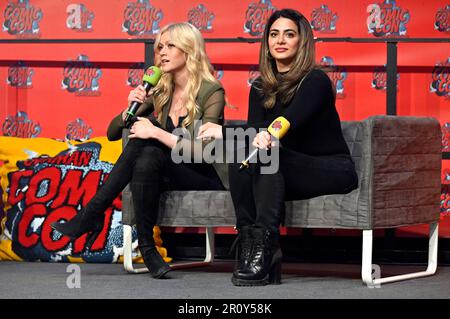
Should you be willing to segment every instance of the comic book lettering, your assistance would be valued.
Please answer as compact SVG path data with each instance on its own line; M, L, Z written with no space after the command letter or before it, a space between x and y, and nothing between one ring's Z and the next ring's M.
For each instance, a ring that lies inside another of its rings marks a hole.
M160 28L159 24L163 17L163 13L161 9L156 8L151 5L149 0L137 0L137 2L129 2L125 8L123 17L124 19L122 26L122 31L126 32L130 35L135 36L141 36L139 37L155 34L159 32Z
M259 36L263 34L266 22L270 16L276 9L272 4L270 0L261 0L257 3L250 3L246 11L245 18L246 21L244 27L244 32L248 33L253 36Z
M447 98L450 98L450 56L446 61L442 62L438 62L434 68L432 74L432 81L430 85L430 92L434 93L439 96Z
M448 5L444 8L442 8L437 11L435 17L435 23L434 25L435 29L441 32L449 33L450 31L450 23L449 19L450 15L450 5Z
M387 79L386 66L382 66L384 67L378 67L374 69L374 71L372 75L372 80L371 85L373 89L384 91L387 89ZM400 79L400 75L398 72L397 77L397 81ZM398 85L397 88L398 90Z
M32 88L32 77L34 74L34 70L26 65L22 62L19 62L9 67L8 70L7 84L14 87L21 88Z
M49 225L53 222L72 219L88 202L96 193L98 188L106 180L113 165L99 160L100 145L93 142L72 146L53 157L43 156L35 157L17 162L18 170L8 174L9 185L8 194L7 226L12 232L14 252L26 260L35 260L36 256L45 255L47 259L52 261L64 260L69 255L81 255L87 259L95 257L99 258L110 243L109 235L114 213L121 210L121 201L119 196L115 199L105 213L105 221L102 230L88 250L85 246L87 234L73 241L69 238L54 231Z
M345 69L334 64L333 58L328 56L324 56L320 61L320 65L326 66L326 70L329 77L333 83L335 87L336 91L336 98L345 98L345 91L344 82L347 77L347 72Z
M10 34L20 38L39 38L41 34L40 33L39 23L43 16L42 10L38 7L31 5L29 0L17 0L16 2L10 1L7 3L4 13L4 17L3 30Z
M311 25L313 30L323 32L336 32L336 26L337 14L332 12L326 5L323 5L319 8L314 9L311 15Z
M384 0L384 2L382 3L375 4L375 7L379 8L379 10L376 17L377 23L367 23L368 31L371 35L372 34L377 37L382 37L393 36L397 37L401 36L405 36L407 32L407 24L410 19L410 15L409 10L397 6L395 0Z
M213 31L212 22L215 16L212 12L209 12L203 4L199 4L198 6L192 9L188 12L188 22L195 26L197 28L201 31L207 32L211 32Z
M2 126L2 131L4 136L19 137L28 138L37 137L41 132L41 128L40 124L35 122L28 118L27 113L19 111L16 116L8 116Z
M102 75L102 70L91 63L86 55L79 55L75 61L69 61L64 68L63 73L62 88L66 90L71 93L82 96L96 96L100 95L99 86L99 80Z
M260 76L260 74L258 66L251 66L249 70L247 84L247 86L251 86L256 79Z
M86 140L90 138L93 132L93 129L81 119L78 117L75 121L69 122L66 128L66 139L71 140L82 140L80 141Z
M126 84L134 88L141 84L142 84L142 79L144 75L144 63L138 63L131 66L128 71L127 79Z

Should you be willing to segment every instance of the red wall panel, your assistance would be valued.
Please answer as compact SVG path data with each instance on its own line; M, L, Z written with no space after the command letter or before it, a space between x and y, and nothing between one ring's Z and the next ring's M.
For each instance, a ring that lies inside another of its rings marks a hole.
M450 5L445 0L380 0L376 1L310 0L299 1L279 0L231 0L225 1L205 0L201 1L187 0L115 0L105 1L83 0L75 2L70 0L0 0L0 40L21 39L120 39L153 38L155 32L168 23L188 20L200 28L205 38L259 38L265 19L273 10L288 7L300 10L313 24L315 37L385 38L390 37L417 38L448 38L450 30ZM61 44L37 43L22 44L0 43L0 117L3 135L34 136L64 139L70 127L77 137L104 136L110 119L125 107L131 80L141 82L138 75L130 75L130 69L144 61L144 43L93 44L89 43ZM360 120L369 116L386 113L386 74L383 68L386 63L386 43L353 43L317 42L317 62L334 68L329 74L338 89L336 106L343 120ZM435 116L444 125L450 122L449 63L450 43L398 43L398 84L397 111L399 115ZM230 107L225 110L226 119L245 119L247 114L249 85L255 75L260 43L239 43L207 43L207 51L217 70L216 74L225 87ZM367 23L372 14L367 10L370 6L380 8L378 27L370 30ZM74 68L70 65L77 59L86 60Z

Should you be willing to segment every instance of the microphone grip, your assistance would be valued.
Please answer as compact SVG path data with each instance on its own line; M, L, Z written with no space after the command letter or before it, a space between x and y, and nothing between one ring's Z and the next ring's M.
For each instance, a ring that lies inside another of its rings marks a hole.
M290 123L289 122L285 117L281 116L280 116L273 120L272 122L269 126L267 132L272 136L278 140L280 139L286 134L290 127ZM249 163L250 159L256 155L259 149L255 149L242 163L239 169L240 170L244 169L249 167Z
M130 127L132 123L132 119L135 115L142 103L134 101L133 101L130 106L127 112L127 114L125 120L125 127L128 128ZM144 81L142 85L143 85L144 89L147 94L150 90L152 86L151 83Z
M255 155L256 157L257 151L258 153L258 148L255 148L241 164L240 168L239 166L239 171L241 171L249 167L249 162Z
M128 110L126 116L124 123L125 121L125 127L129 129L132 123L132 119L135 115L136 112L139 108L142 103L141 103L134 101L133 101Z

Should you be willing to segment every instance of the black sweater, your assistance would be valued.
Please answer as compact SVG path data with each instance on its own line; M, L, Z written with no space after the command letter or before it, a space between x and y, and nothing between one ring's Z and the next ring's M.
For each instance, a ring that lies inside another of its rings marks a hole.
M348 148L343 136L339 116L335 107L335 97L330 79L322 70L314 69L306 76L297 92L292 100L288 105L284 105L277 99L275 106L271 109L264 108L263 103L263 97L261 91L256 88L254 83L251 88L249 99L248 124L241 127L267 128L276 117L283 116L290 122L290 128L286 135L280 140L283 147L308 155L317 156L344 154L349 154Z

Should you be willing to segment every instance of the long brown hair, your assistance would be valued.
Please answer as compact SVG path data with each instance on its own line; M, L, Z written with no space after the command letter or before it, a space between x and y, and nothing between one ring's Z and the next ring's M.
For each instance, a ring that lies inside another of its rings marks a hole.
M283 104L287 104L291 101L295 94L299 83L307 73L315 67L315 46L313 34L309 21L298 11L291 9L283 9L274 12L269 18L266 24L260 50L259 65L261 76L261 86L259 87L264 97L264 108L272 108L275 104L277 95ZM299 48L289 71L282 75L278 74L275 61L270 54L268 40L271 26L275 21L281 17L290 19L297 25L300 37Z

